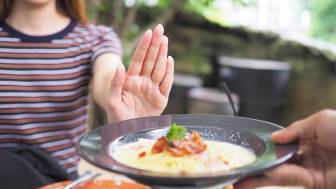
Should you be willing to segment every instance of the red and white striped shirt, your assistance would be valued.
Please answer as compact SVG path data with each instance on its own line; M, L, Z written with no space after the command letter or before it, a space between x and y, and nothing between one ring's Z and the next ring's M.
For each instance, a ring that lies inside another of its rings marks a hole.
M69 25L61 31L47 36L30 36L16 30L5 23L0 21L0 147L14 147L19 145L26 144L42 149L57 159L62 166L70 173L75 171L79 159L75 151L75 145L81 135L85 132L87 119L87 105L88 87L91 76L91 68L96 57L106 52L111 52L118 55L122 55L122 47L117 35L111 28L101 26L81 24L72 20Z

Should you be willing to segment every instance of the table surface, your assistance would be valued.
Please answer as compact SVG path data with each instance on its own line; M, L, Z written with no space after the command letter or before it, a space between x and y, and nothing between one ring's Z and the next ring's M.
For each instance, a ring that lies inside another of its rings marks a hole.
M109 172L96 167L90 164L84 160L81 160L79 164L78 173L79 171L79 175L87 170L90 170L99 173L101 173L101 178L112 178L115 180L124 181L135 182L130 179L122 175L114 173ZM285 187L273 186L269 186L271 187L267 187L257 188L260 189L306 189L303 187L294 186L292 187Z

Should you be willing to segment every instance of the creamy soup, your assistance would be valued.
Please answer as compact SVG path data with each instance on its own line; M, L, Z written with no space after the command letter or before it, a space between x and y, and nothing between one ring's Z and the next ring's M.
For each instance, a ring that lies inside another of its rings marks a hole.
M181 157L174 157L166 151L161 153L154 154L150 151L156 140L145 139L141 139L136 142L120 146L115 149L111 153L113 158L123 164L136 168L158 172L167 173L184 173L188 174L207 173L211 173L221 171L226 171L252 163L256 160L256 155L249 149L229 143L223 142L210 141L204 140L207 146L206 150L200 153L188 155Z

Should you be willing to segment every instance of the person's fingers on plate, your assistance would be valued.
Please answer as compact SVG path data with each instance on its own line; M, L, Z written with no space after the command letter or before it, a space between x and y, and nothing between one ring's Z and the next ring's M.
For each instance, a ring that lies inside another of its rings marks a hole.
M166 72L167 57L168 49L168 38L165 36L163 36L159 52L152 75L152 79L154 83L154 84L159 85L164 77L164 76Z
M284 144L296 141L300 139L306 138L311 136L313 132L311 129L309 129L313 123L314 120L309 117L308 118L301 120L295 122L290 125L286 128L279 131L274 132L272 135L273 142L274 141L278 143L283 144Z
M268 178L273 181L278 185L285 186L292 186L297 185L304 186L307 188L312 188L314 185L314 179L312 174L306 169L300 166L292 164L284 164L271 170L266 172L265 175Z
M330 122L333 122L336 118L336 112L333 110L323 110L321 111L316 113L304 119L295 122L286 128L280 131L273 133L272 138L275 142L282 144L289 143L300 139L302 140L307 139L316 138L317 135L323 135L322 137L320 136L321 139L325 139L324 135L327 136L329 131L333 131L336 129L328 129L330 125ZM321 130L317 129L322 127L324 127L324 129L319 129ZM327 131L323 133L326 129ZM325 142L328 143L330 142Z
M310 175L309 171L301 167L294 165L289 164L285 164L268 171L264 174L264 176L255 177L240 181L235 185L235 189L240 189L255 188L269 186L295 186L299 185L300 186L304 186L308 188L312 188L314 183L313 184L313 179L311 173Z
M132 58L130 66L127 73L129 75L139 75L143 66L143 63L145 59L146 55L152 39L152 30L150 29L146 31L143 36L140 40L138 45Z
M154 30L153 35L148 51L147 51L145 60L141 71L141 75L145 75L146 76L151 77L152 72L157 58L158 54L164 31L164 29L162 25L160 23Z
M301 134L302 130L302 125L300 121L299 121L292 124L286 128L283 129L279 131L274 132L272 135L272 140L278 143L283 144L289 143L298 140Z
M165 96L166 97L168 97L171 90L174 78L174 60L170 55L167 60L166 68L166 72L164 77L160 85L160 88L161 94Z
M264 176L257 176L259 177L254 177L243 180L238 182L239 183L234 184L234 189L254 189L259 187L270 186L275 185L275 183L270 179Z

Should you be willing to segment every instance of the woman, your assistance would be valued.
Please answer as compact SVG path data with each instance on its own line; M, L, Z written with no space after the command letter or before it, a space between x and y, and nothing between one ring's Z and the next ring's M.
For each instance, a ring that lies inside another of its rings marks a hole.
M94 99L106 112L110 122L114 122L137 117L161 114L167 103L173 79L173 58L167 56L168 40L164 33L163 27L159 24L153 31L149 30L143 35L135 52L127 73L121 61L122 48L117 35L113 29L88 23L84 13L82 0L0 0L0 148L9 148L28 145L46 152L52 157L57 159L59 164L70 174L75 175L77 163L79 159L75 152L75 145L81 135L85 132L87 116L87 98L89 81L92 81Z

